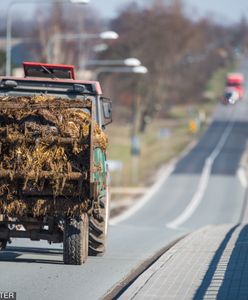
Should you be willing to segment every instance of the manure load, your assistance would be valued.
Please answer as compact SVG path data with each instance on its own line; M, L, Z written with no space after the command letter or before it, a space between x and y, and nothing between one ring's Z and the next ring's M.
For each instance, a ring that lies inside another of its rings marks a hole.
M22 216L30 214L34 217L60 213L68 215L78 215L88 210L90 205L89 199L81 199L90 193L85 190L89 187L83 183L89 179L90 173L90 150L93 137L95 145L106 151L107 139L105 134L91 118L91 101L86 98L82 100L74 100L45 96L27 97L0 97L0 161L0 214L7 214L11 216Z
M0 77L0 251L5 249L12 238L23 238L37 241L45 239L49 243L63 243L63 260L65 264L79 265L84 263L89 255L96 256L104 254L106 247L109 213L108 173L106 148L107 144L107 137L103 131L106 125L112 123L112 106L111 101L103 96L99 82L76 80L74 67L70 65L57 65L34 62L23 62L25 78L11 77Z

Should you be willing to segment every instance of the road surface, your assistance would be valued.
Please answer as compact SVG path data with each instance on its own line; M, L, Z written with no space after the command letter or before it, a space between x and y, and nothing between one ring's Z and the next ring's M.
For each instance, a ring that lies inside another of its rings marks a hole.
M113 220L109 233L108 251L104 257L90 258L84 266L66 266L62 264L62 245L49 246L46 242L32 242L25 240L14 241L5 252L0 253L0 291L16 291L18 300L49 299L100 299L119 284L142 264L167 245L189 232L209 224L238 223L242 214L246 188L246 182L240 161L245 148L248 134L248 102L244 101L234 106L218 106L214 115L212 123L199 143L174 166L161 175L158 183L140 204L132 209L121 218Z

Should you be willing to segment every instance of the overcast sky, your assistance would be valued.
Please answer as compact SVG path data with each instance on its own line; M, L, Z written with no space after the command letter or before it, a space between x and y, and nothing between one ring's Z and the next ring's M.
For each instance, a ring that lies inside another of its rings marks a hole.
M195 7L197 10L189 9L192 14L194 18L197 15L203 15L207 14L213 16L218 19L225 23L234 21L238 21L243 14L248 18L248 0L183 0L189 7ZM99 10L100 14L105 17L114 17L119 10L124 6L132 1L134 2L148 4L152 2L151 0L91 0L89 5ZM33 9L34 9L34 5L30 4L22 4L16 5L16 10L22 8L21 10L26 12L26 16L28 17ZM4 14L6 10L7 5L13 0L0 0L1 9L0 10L0 14ZM39 0L34 0L34 2L43 3L49 1ZM27 2L32 2L32 0L27 0ZM21 17L24 17L23 13ZM19 0L15 0L17 2ZM163 0L168 1L170 0Z

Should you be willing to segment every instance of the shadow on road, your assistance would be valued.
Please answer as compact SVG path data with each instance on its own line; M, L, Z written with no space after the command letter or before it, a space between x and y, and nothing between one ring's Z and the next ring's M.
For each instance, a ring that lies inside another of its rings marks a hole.
M2 262L1 261L28 263L32 263L53 264L63 264L62 260L62 255L63 253L62 249L39 248L37 248L31 247L33 248L25 247L13 247L9 246L5 251L0 252L0 263ZM60 255L61 259L57 259Z
M248 299L248 225L245 225L241 231L235 245L228 263L224 279L217 295L217 299Z
M226 234L226 235L224 239L217 250L213 258L205 275L200 286L196 292L193 299L196 300L204 299L204 297L210 285L214 275L217 269L218 264L225 249L233 233L238 226L238 225L234 227Z
M220 276L218 279L222 281L219 290L215 292L217 293L216 299L226 300L229 299L231 300L236 299L248 299L248 284L247 286L248 278L248 225L245 225L241 231L235 244L226 267L224 278ZM214 257L211 262L207 272L205 275L203 280L194 297L194 300L203 299L210 285L216 270L221 257L225 249L228 242L237 226L236 226L230 230L221 244ZM222 269L225 266L221 266Z

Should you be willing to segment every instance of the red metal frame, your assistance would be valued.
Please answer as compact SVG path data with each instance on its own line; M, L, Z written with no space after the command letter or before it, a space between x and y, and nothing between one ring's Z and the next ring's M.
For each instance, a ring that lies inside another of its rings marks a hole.
M23 62L24 73L26 77L26 68L30 66L36 66L55 67L68 68L71 72L72 78L70 79L58 79L56 80L62 83L65 82L71 82L81 84L91 84L95 85L95 89L97 94L100 95L102 95L102 90L100 85L98 81L89 81L79 80L75 80L75 70L73 65L54 64L50 64L37 62ZM28 78L9 76L8 77L4 76L0 76L0 82L2 78L7 79L9 79L7 78L14 80L16 79L21 80L19 79L26 81L30 80L30 77ZM41 82L45 80L46 81L54 81L54 79L48 78L31 77L33 81Z
M62 83L66 83L70 82L80 84L91 84L95 85L95 89L97 94L100 95L102 95L102 90L99 82L97 81L86 81L82 80L64 79L58 79L60 80L55 80ZM26 81L30 81L30 78L17 77L11 76L5 77L7 76L0 76L0 82L2 78L3 79L7 79L14 80L16 79ZM34 77L33 76L32 81L42 82L46 81L47 82L53 82L54 80L55 79L47 78L42 78Z
M71 79L75 80L75 69L73 65L54 64L52 64L38 62L23 62L24 74L26 78L27 74L27 69L28 67L37 66L43 66L47 68L65 69L69 71L71 75Z

